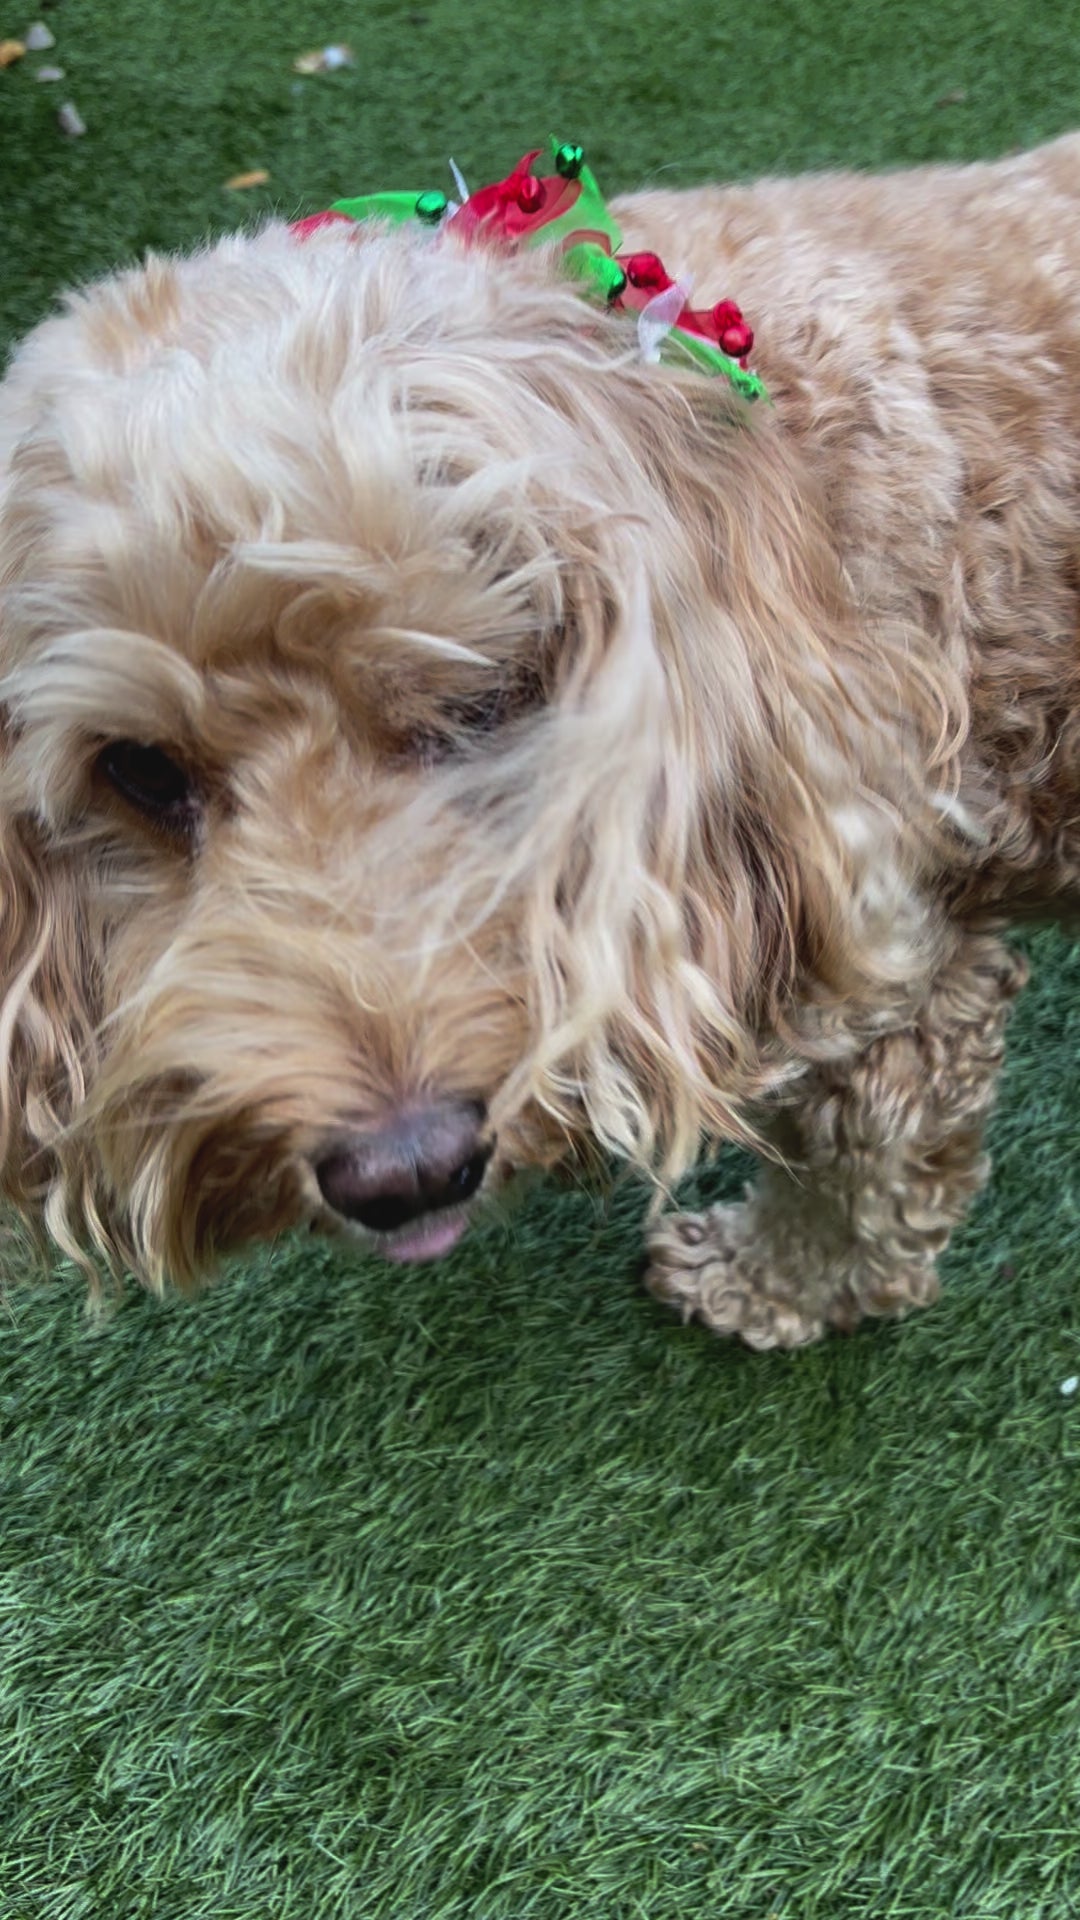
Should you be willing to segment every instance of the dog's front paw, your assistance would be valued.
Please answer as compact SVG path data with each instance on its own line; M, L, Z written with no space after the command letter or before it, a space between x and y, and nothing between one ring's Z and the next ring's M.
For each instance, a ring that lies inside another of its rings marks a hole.
M754 1249L745 1205L720 1205L701 1213L672 1214L659 1219L646 1236L649 1265L644 1280L654 1296L679 1311L685 1321L695 1317L719 1334L738 1336L753 1349L792 1348L817 1340L824 1332L824 1320L804 1311L784 1292Z

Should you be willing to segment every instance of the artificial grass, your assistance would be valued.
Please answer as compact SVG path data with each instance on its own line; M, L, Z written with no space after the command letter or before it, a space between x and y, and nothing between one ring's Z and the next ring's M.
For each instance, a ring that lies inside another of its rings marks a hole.
M1080 950L1051 932L1035 938L1036 978L1015 1015L991 1188L947 1258L947 1295L934 1312L791 1357L750 1355L678 1325L636 1289L640 1197L627 1187L607 1202L542 1186L441 1266L394 1274L305 1241L260 1254L191 1306L132 1296L102 1329L87 1327L74 1283L9 1293L0 1357L0 1920L659 1920L954 1916L977 1920L1064 1920L1080 1903L1080 1401L1059 1389L1080 1367L1078 1261ZM448 151L478 178L552 130L586 140L605 187L838 161L867 164L998 151L1080 124L1069 10L1008 3L679 5L672 0L488 9L466 0L264 10L248 0L186 0L182 6L67 0L47 13L68 78L60 96L20 68L0 72L4 329L28 326L61 286L151 245L184 245L271 205L293 214L378 184L439 184ZM357 46L355 71L298 81L292 55L339 37ZM67 144L51 115L70 94L91 131ZM240 200L221 182L260 164L270 188ZM742 1178L733 1160L699 1182L712 1195ZM27 22L3 0L0 39Z

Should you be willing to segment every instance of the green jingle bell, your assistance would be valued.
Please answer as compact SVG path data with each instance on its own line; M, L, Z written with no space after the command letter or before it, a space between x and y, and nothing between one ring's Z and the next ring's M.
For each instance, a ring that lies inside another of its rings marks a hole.
M415 203L415 215L426 225L438 225L442 220L446 212L448 204L447 197L439 190L430 190L419 195Z

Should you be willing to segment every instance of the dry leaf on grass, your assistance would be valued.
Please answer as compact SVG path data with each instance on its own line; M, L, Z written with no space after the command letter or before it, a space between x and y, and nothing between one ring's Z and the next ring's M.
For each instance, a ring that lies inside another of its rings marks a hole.
M307 75L329 72L355 65L356 57L352 48L344 43L335 43L322 48L311 50L297 57L292 64L295 72Z

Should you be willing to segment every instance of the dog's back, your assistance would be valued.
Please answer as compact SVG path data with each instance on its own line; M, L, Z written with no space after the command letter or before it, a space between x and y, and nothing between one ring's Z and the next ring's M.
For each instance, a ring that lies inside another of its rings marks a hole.
M824 492L826 513L867 621L902 619L934 635L965 681L970 704L969 799L987 837L986 859L964 875L965 898L1026 906L1074 890L1080 877L1080 321L1080 133L1039 149L994 163L873 175L835 174L628 197L617 208L635 246L683 249L674 262L705 296L738 298L756 328L755 357L787 432L797 437Z

